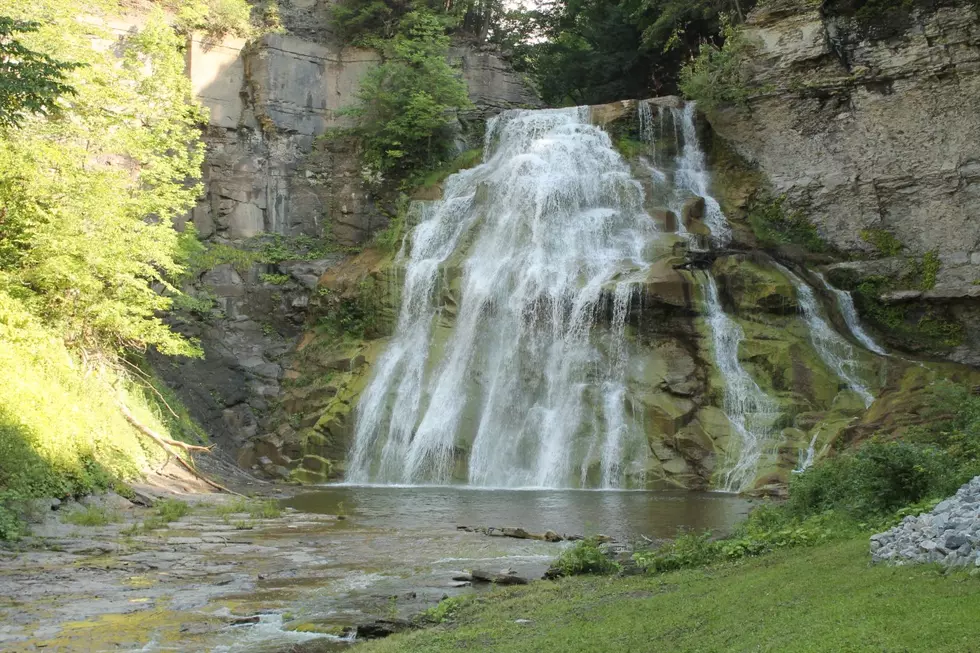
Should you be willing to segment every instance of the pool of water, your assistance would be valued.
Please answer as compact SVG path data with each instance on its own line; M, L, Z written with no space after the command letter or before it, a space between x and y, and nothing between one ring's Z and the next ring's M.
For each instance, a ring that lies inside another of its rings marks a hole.
M332 514L347 514L353 522L369 527L408 531L435 532L453 530L458 526L501 526L520 527L532 532L555 531L559 533L586 535L602 533L621 540L673 537L680 530L711 530L724 535L746 515L751 506L750 501L733 495L718 493L574 490L519 490L485 489L452 486L418 487L332 485L288 499L286 505L305 511Z

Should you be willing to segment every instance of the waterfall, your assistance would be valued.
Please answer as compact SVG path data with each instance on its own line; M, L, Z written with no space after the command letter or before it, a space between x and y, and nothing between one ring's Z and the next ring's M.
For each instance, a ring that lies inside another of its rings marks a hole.
M588 109L504 112L488 125L483 164L448 178L442 199L428 208L406 245L405 279L396 331L359 403L347 478L352 483L445 483L464 478L472 485L498 487L562 487L590 483L623 488L644 469L648 446L628 400L625 381L626 325L634 286L649 267L643 252L656 236L654 224L643 208L643 191L605 132L589 124Z
M841 313L850 332L865 348L874 353L884 356L888 355L861 326L852 296L849 292L836 288L830 284L824 276L818 272L814 272L825 288L835 295Z
M823 316L818 302L810 286L803 280L784 266L776 264L778 268L789 278L795 287L802 314L808 326L809 338L819 356L830 369L854 391L859 394L868 408L874 400L874 396L861 380L857 369L858 365L853 348L845 339L836 332Z
M708 275L704 285L707 323L711 332L716 363L726 383L724 394L723 409L740 441L738 452L729 452L729 468L725 471L722 486L727 491L740 491L748 489L761 459L771 446L773 438L772 425L778 415L778 406L755 382L741 364L738 357L739 346L744 338L744 333L739 325L724 312L718 293L717 285L713 277Z
M797 467L791 471L795 473L803 473L813 465L815 456L815 447L818 435L815 433L812 437L807 448L805 450L801 449L799 453Z
M731 239L731 230L718 202L710 193L710 176L707 169L706 156L700 145L695 124L696 108L695 102L687 102L682 109L669 109L675 126L679 125L682 145L674 163L674 182L675 192L668 208L681 218L684 202L691 197L696 196L704 198L705 202L704 222L710 230L715 241L720 245L726 245Z

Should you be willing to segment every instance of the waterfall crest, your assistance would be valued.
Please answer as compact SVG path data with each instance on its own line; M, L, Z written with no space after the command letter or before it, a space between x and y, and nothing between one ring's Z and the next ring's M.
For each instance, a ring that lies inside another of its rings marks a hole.
M565 487L588 483L591 468L600 476L590 482L605 487L625 487L628 477L642 473L648 446L627 402L624 376L625 328L633 284L642 279L648 265L643 252L656 236L654 224L643 208L643 191L605 132L589 124L588 109L505 112L488 124L484 164L447 179L443 199L430 206L409 239L401 307L396 331L360 401L347 478L349 482L440 483L462 480L481 487ZM600 319L610 328L594 329Z

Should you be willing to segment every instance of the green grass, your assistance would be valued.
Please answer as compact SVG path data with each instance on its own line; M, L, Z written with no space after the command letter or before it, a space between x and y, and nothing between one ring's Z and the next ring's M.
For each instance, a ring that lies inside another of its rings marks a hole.
M734 564L648 576L622 578L583 576L499 591L465 600L453 612L453 623L362 645L363 653L478 651L536 652L544 651L621 653L643 651L687 652L770 651L980 651L975 616L980 613L980 577L963 572L945 574L936 567L870 567L867 537L804 549L788 550Z
M178 520L186 515L191 511L191 507L187 503L174 499L167 499L157 503L155 506L156 512L162 522L169 523Z
M65 521L71 524L81 526L102 526L121 521L121 517L117 512L109 510L103 507L91 506L83 509L76 510L69 513L65 516Z
M224 518L226 522L231 515L243 514L247 514L253 519L272 519L280 517L282 513L282 509L278 502L274 500L259 500L242 497L230 502L219 505L215 508L216 514Z

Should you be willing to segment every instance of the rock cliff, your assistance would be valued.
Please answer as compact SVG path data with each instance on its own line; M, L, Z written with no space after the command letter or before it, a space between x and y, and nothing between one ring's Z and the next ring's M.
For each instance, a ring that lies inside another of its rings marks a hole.
M885 276L891 280L876 292L888 317L901 316L911 323L927 318L957 324L958 334L941 346L921 346L894 338L892 345L937 354L959 362L980 364L976 281L980 280L980 133L980 18L976 4L964 1L910 2L884 16L870 18L848 8L855 3L776 0L762 3L749 15L745 32L753 52L744 66L752 96L745 107L713 112L708 118L716 132L766 176L776 194L785 194L787 205L815 225L820 235L850 259L891 258L887 261L855 261L843 266L860 279ZM918 283L901 282L927 255L932 274Z

